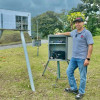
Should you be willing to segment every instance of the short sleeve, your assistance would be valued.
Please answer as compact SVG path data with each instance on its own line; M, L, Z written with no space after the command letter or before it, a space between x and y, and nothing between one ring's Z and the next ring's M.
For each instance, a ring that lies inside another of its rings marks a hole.
M86 38L88 46L90 44L94 44L93 38L91 32L89 31L86 32Z
M74 35L74 31L75 30L71 31L70 36L73 37Z

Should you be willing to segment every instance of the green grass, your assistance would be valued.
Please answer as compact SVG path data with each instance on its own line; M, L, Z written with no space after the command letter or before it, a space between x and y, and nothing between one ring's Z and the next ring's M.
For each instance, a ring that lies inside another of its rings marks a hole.
M34 82L36 90L37 91L33 92L32 91L30 87L30 83L29 80L28 75L25 58L23 49L22 47L18 48L14 48L10 49L0 50L0 100L75 100L75 95L64 92L64 88L69 87L69 86L66 74L66 70L67 66L68 66L66 62L60 62L61 70L61 79L56 82L57 75L57 66L56 62L52 61L50 61L50 62L44 76L42 76L42 73L44 69L44 67L48 59L48 46L47 44L43 44L39 49L39 55L37 58L37 49L38 48L29 46L27 47L30 63L31 67L33 76L34 76ZM94 48L90 64L88 67L87 79L86 92L85 96L84 96L83 100L99 100L100 96L100 53L100 36L95 36L94 39L95 45L94 43ZM79 81L79 75L78 68L75 72L75 77L77 80L78 87L79 86L80 79ZM56 83L57 85L56 89L53 85Z
M11 31L5 30L3 33L1 38L0 39L0 45L5 45L12 44L21 43L21 41L20 32L18 31ZM26 42L31 42L33 40L29 37L28 33L24 32L24 34Z

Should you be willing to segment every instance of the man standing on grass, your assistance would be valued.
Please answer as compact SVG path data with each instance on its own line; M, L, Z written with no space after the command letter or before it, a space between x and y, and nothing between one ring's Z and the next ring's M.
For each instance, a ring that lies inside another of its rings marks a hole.
M92 53L93 47L93 42L94 44L91 32L86 29L83 27L84 23L83 19L81 18L76 18L74 21L76 29L71 32L60 33L56 33L56 35L70 35L73 39L73 44L72 57L69 64L66 72L67 74L70 87L71 88L65 88L66 93L67 92L70 92L78 95L75 96L76 99L81 99L85 93L86 81L87 70L87 66L88 66L90 62L90 58ZM76 81L74 77L74 72L76 68L79 68L80 78L80 85L78 90L77 87Z

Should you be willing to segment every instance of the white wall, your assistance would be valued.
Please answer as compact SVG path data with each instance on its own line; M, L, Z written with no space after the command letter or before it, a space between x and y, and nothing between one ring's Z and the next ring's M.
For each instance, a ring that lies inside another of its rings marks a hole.
M16 18L15 20L16 16L23 16L28 17L28 29L29 31L28 32L31 37L31 13L25 12L14 11L8 10L0 9L0 15L3 14L3 28L6 29L16 29ZM1 27L1 19L0 21L0 29Z

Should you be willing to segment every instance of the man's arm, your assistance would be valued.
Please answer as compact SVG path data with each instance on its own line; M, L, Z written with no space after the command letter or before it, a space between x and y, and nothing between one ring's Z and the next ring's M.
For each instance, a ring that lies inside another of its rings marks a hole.
M90 44L88 47L88 53L87 58L90 58L93 50L93 44Z
M93 44L90 44L88 47L88 51L87 58L90 58L93 50ZM85 66L89 65L89 60L86 59L84 63L84 67Z
M66 35L70 36L70 32L66 32L62 33L56 33L56 35Z

